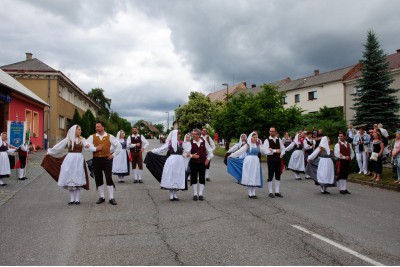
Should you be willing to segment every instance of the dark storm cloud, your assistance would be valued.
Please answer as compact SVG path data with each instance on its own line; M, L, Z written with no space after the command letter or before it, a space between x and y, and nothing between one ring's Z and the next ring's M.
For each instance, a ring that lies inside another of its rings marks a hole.
M153 121L166 120L166 110L172 112L178 105L186 102L190 91L197 90L205 93L222 88L221 83L237 83L245 81L258 84L275 81L289 76L293 79L311 75L316 68L323 72L356 64L362 56L363 44L370 29L375 31L385 52L389 54L400 48L400 35L398 30L400 2L392 0L348 1L327 0L323 1L265 0L202 1L180 0L163 1L159 0L136 1L98 0L66 1L36 0L3 0L0 10L3 23L0 24L1 47L0 54L0 66L25 60L24 52L32 52L34 56L56 69L60 70L85 91L98 87L103 88L107 97L112 98L112 109L133 122L142 119Z
M184 52L197 77L212 76L219 81L231 81L234 75L236 82L244 80L257 82L272 81L290 76L310 75L315 68L325 71L356 64L361 57L367 31L373 28L382 41L382 47L389 53L393 53L400 42L400 36L397 30L400 20L396 12L400 8L400 3L395 1L176 1L165 3L159 1L141 2L137 5L150 15L163 16L172 30L172 38L177 50Z

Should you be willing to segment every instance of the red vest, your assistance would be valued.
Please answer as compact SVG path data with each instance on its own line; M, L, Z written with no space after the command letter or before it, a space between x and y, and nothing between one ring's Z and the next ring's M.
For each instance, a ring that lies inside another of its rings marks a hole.
M207 155L205 141L203 138L200 138L203 142L200 143L200 148L192 139L191 142L192 147L191 150L191 154L193 154L197 153L200 157L197 159L192 159L193 161L198 162L205 162L206 158L207 160Z
M350 157L350 148L349 143L346 143L346 146L344 145L340 142L339 143L340 151L341 155Z

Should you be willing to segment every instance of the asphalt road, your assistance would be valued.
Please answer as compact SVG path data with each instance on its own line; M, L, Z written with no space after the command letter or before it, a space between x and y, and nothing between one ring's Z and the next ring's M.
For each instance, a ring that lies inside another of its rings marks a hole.
M400 193L353 184L348 185L351 195L340 195L337 188L331 189L332 195L322 195L310 180L295 181L291 172L283 173L281 185L282 199L269 199L265 187L257 190L258 199L248 199L246 188L234 183L220 157L215 157L211 164L211 182L206 184L205 201L193 202L191 190L178 193L180 202L170 202L168 191L160 190L158 183L145 168L144 175L144 184L134 184L130 181L124 184L116 184L115 197L119 205L113 206L107 202L100 205L94 204L98 197L93 179L91 189L81 193L81 205L68 206L69 196L68 191L59 188L46 172L42 174L19 191L0 208L0 265L368 265L373 264L400 265L400 215ZM159 142L151 140L151 147L159 146ZM299 227L312 231L313 235L300 230ZM263 174L267 175L267 166L263 163Z

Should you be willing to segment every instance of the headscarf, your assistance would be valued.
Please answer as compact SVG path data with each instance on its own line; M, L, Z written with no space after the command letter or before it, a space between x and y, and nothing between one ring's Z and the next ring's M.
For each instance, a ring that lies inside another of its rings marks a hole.
M76 130L78 126L79 125L73 125L68 131L66 139L67 137L68 141L68 144L71 144L71 150L73 150L75 141L76 134Z
M170 143L175 153L177 150L178 142L179 142L177 138L178 134L178 130L174 130L170 132L166 140L166 144L169 144Z
M252 144L251 140L253 135L257 133L253 132L248 136L247 141L247 143L249 147L250 152L252 148Z
M319 147L323 147L327 153L327 155L330 155L330 149L328 139L325 135L324 138L323 136L319 145Z
M295 139L294 137L294 142L296 145L300 145L301 143L299 140L299 134L296 134Z
M116 136L117 140L120 140L121 138L121 134L122 130L118 131L118 132Z
M242 139L243 134L246 138L247 140L247 138L246 134L242 133L239 138L239 147L242 147L243 144Z
M190 133L186 133L188 134L185 134L183 142L186 143L187 143L186 138L188 136L189 136L189 140L191 140L191 136Z

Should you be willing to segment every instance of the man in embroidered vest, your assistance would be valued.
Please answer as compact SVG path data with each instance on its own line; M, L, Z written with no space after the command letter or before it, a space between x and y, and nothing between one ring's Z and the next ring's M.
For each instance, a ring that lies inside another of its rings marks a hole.
M207 129L203 127L201 133L201 138L205 140L211 148L212 150L213 153L215 149L216 148L215 143L212 138L208 135L208 133ZM210 178L210 160L207 166L206 165L205 175L206 181L211 181Z
M113 136L105 132L104 123L99 121L100 122L96 122L96 133L88 137L87 141L91 146L90 150L93 151L93 167L95 176L96 186L99 192L100 197L96 204L100 204L105 202L103 174L103 171L106 179L106 183L109 195L109 203L113 205L118 205L113 195L113 191L115 186L112 179L112 168L113 158L121 152L122 148L120 142Z
M280 183L281 169L282 165L281 160L285 153L285 148L280 138L276 135L278 134L275 127L271 127L269 130L270 134L269 138L264 141L264 149L266 153L268 160L267 165L268 163L268 180L267 185L270 199L276 197L274 196L280 197L284 197L280 193ZM273 194L272 187L272 180L275 175L275 195Z
M190 164L191 176L191 184L193 188L193 200L195 201L199 200L203 201L204 199L203 193L205 184L205 175L206 167L213 156L212 149L206 140L200 137L202 132L198 129L194 129L192 133L193 140L191 140ZM197 184L199 180L199 189Z
M25 169L27 162L28 153L29 147L28 149L28 144L21 144L18 149L19 166L18 171L18 180L23 180L27 179Z
M335 145L334 152L335 157L338 159L337 164L337 177L339 185L340 193L343 194L350 194L350 193L347 189L347 180L350 169L350 163L351 161L354 157L354 152L351 144L347 142L346 143L345 136L343 133L339 133L339 142Z
M143 159L142 154L145 148L146 148L150 145L144 136L138 134L138 128L134 126L133 128L132 126L132 135L128 138L127 139L127 148L130 149L131 156L132 160L132 170L134 183L143 183L142 181L143 163ZM139 170L135 169L138 165Z

